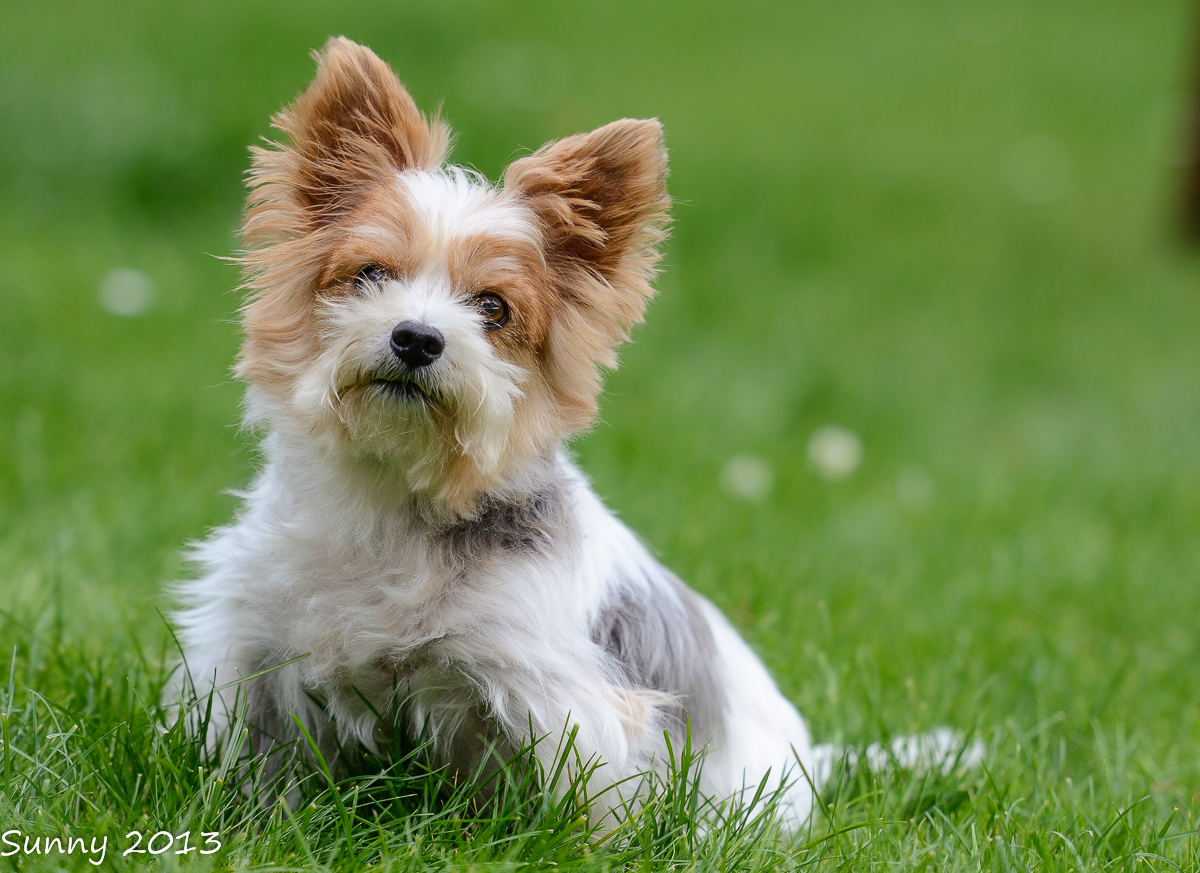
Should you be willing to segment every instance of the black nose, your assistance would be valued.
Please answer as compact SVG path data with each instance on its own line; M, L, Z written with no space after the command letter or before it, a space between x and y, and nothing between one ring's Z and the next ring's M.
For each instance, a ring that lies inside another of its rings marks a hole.
M445 347L443 335L436 329L412 320L398 324L393 330L391 337L391 347L396 356L411 369L418 369L434 362L439 358Z

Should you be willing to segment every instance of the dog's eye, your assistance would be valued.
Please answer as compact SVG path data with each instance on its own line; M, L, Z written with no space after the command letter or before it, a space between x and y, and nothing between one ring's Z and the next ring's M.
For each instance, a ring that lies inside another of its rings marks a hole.
M382 269L373 265L368 265L361 270L356 276L354 281L356 290L361 292L369 286L376 285L384 281L387 277Z
M509 319L509 309L504 300L497 295L489 293L476 297L476 305L484 320L486 328L498 328L504 326Z

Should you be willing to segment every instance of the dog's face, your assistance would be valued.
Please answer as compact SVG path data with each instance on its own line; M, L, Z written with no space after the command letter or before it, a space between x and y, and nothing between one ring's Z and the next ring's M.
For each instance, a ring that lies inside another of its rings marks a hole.
M245 339L237 373L250 382L250 415L331 450L377 461L441 514L468 514L481 496L518 485L523 470L594 419L602 366L615 366L615 349L643 314L667 214L665 151L658 122L626 120L548 145L508 167L503 187L492 186L472 171L443 166L450 134L440 120L426 121L389 68L367 49L339 37L318 54L319 71L311 87L274 121L289 141L275 149L256 149L243 236L249 301L244 309Z

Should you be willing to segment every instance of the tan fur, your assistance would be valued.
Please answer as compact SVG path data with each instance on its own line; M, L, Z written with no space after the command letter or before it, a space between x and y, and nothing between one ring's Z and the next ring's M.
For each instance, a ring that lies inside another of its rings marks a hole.
M486 336L500 356L527 372L500 464L486 470L460 445L459 420L472 412L447 398L423 413L434 434L409 438L411 415L399 415L395 439L405 439L422 454L403 471L409 489L430 495L437 514L470 515L482 494L503 494L511 475L593 421L601 384L600 368L616 366L615 349L642 318L667 221L666 158L659 122L624 120L549 145L509 166L503 189L487 196L526 210L541 235L541 245L482 231L439 244L422 224L417 206L406 201L396 176L408 170L435 171L444 161L450 131L440 120L426 121L392 71L368 49L335 37L317 54L318 72L312 85L273 122L288 137L285 144L253 151L242 260L250 296L243 310L244 340L237 372L283 409L328 340L321 302L354 293L354 277L369 264L402 281L434 266L445 270L465 301L481 293L498 293L510 306L510 323ZM382 425L351 406L368 402L366 386L348 386L339 395L338 425L352 444L369 430L377 438Z

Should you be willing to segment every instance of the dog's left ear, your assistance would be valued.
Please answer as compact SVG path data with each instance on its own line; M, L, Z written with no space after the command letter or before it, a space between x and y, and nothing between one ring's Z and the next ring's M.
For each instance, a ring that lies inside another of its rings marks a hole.
M505 173L505 189L524 198L539 220L550 278L564 304L557 313L558 325L550 334L549 365L566 414L576 427L585 426L594 413L601 380L595 365L616 366L615 350L634 324L641 322L647 302L654 292L651 283L669 218L670 199L666 190L667 156L659 121L624 119L586 133L550 143L528 157L513 162Z
M649 283L659 256L657 245L664 239L670 201L666 188L667 160L661 124L656 120L623 119L593 131L548 144L530 156L514 162L505 172L505 189L523 194L540 220L553 272L568 295L583 292L577 281L599 277L607 287L591 289L606 298L585 302L608 311L626 330L640 320L647 299L654 293Z

